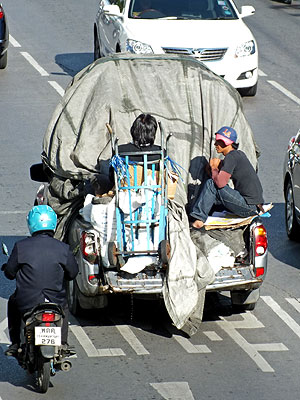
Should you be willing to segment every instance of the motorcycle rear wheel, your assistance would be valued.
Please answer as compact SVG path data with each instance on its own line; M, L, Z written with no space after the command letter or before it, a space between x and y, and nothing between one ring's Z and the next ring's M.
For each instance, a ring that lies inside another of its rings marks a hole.
M50 364L50 360L49 360L42 357L38 360L37 379L37 383L38 391L41 393L46 393L49 387L50 379L50 371L51 369Z

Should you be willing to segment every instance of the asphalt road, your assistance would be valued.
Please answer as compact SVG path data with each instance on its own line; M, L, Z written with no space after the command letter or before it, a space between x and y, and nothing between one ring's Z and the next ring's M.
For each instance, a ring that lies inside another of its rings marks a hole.
M269 240L269 268L267 278L262 288L260 301L253 313L233 314L227 296L207 296L203 325L196 335L188 339L172 328L163 307L155 303L116 298L107 312L86 314L84 318L73 319L70 329L70 342L76 346L78 356L70 373L60 373L52 379L52 386L43 398L124 400L145 399L195 400L205 399L294 400L299 398L300 337L299 260L300 244L290 242L286 237L284 225L284 201L282 187L283 160L288 141L299 130L300 92L299 82L300 64L300 1L295 0L290 7L282 2L266 0L244 0L238 4L252 4L256 9L256 14L246 20L258 40L260 56L260 75L257 97L243 99L245 112L261 150L259 173L263 185L266 202L273 202L272 218L266 220ZM11 251L14 242L27 234L25 216L32 204L33 195L38 186L29 180L29 166L40 160L43 134L64 89L74 75L93 60L93 21L99 0L82 1L78 0L41 2L37 0L3 0L9 22L11 37L7 70L0 71L0 117L1 123L0 170L0 238L6 242ZM14 286L0 275L0 400L33 400L41 398L34 390L33 381L13 360L2 355L7 342L6 301ZM0 263L6 259L1 256Z

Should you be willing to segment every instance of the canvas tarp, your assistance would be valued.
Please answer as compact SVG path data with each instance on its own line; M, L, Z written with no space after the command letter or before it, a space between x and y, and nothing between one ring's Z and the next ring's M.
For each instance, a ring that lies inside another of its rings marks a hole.
M191 57L171 55L138 55L118 54L94 62L74 77L53 115L44 138L42 158L45 165L49 167L54 175L49 185L49 203L57 213L59 222L56 236L61 239L66 238L66 231L71 218L82 205L84 198L84 182L101 170L101 161L110 159L112 155L110 134L106 127L106 123L110 124L120 143L127 143L131 140L130 127L137 116L141 113L149 113L162 123L166 134L172 133L173 137L169 140L169 156L183 168L175 196L176 203L183 207L191 205L198 194L205 176L204 167L209 159L217 156L214 145L214 134L222 126L230 126L236 129L241 150L245 152L252 164L256 167L258 151L249 125L243 113L242 101L237 91L221 78L210 71L201 63ZM176 327L189 323L189 318L198 301L203 302L203 287L197 282L199 297L191 300L189 313L179 309L182 297L178 296L169 313L173 315L173 321L177 318ZM188 237L186 228L181 230L185 235L181 239L191 248L195 245ZM174 283L180 270L175 268ZM169 282L171 286L172 282L169 269ZM158 133L156 143L160 145ZM185 222L188 228L188 222L186 217ZM210 276L208 269L205 275ZM183 223L180 219L178 227ZM183 263L179 256L178 262ZM194 265L194 272L198 268ZM169 288L169 295L173 288ZM196 286L193 291L197 293Z
M122 144L131 141L130 128L135 118L141 113L150 113L160 120L167 134L172 132L173 136L169 143L169 155L188 172L181 174L184 182L183 190L177 192L176 200L183 204L190 203L197 194L204 175L203 165L210 158L216 156L214 145L214 133L222 126L227 125L236 128L241 149L245 152L252 163L256 166L257 150L250 127L243 113L242 101L237 91L221 78L210 71L201 63L191 57L171 55L149 55L145 56L120 54L98 60L76 75L67 89L65 94L55 110L44 137L42 159L54 173L56 177L50 185L50 202L58 212L60 220L68 214L68 204L72 206L78 199L78 193L83 194L81 182L92 174L99 172L100 160L108 160L111 156L110 135L105 125L108 121ZM63 237L64 233L63 227L59 226L58 235Z

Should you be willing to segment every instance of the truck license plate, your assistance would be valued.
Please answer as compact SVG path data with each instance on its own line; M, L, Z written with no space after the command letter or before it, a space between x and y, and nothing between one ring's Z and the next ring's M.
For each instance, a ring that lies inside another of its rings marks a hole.
M45 345L60 346L61 344L61 327L35 327L35 345Z

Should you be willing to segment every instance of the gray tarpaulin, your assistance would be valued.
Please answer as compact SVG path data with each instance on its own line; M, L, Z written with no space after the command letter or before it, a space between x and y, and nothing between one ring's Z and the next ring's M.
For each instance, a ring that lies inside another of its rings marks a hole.
M55 111L50 122L44 138L42 158L45 164L52 170L54 177L50 183L49 203L57 213L59 218L57 237L61 239L65 238L67 223L83 201L83 181L100 171L100 161L109 159L112 155L111 150L110 135L106 127L107 121L111 125L121 144L131 141L130 128L135 118L141 113L150 113L162 122L166 135L171 132L173 136L169 142L169 156L184 168L175 199L179 205L185 206L192 203L199 192L200 185L205 175L204 167L209 158L217 156L214 146L214 133L222 126L227 125L237 129L239 145L256 168L257 150L250 127L243 113L242 101L237 91L222 79L210 71L202 64L191 57L171 55L138 55L118 54L113 56L98 60L86 68L75 76ZM178 325L190 316L186 315ZM156 143L160 145L158 133Z

